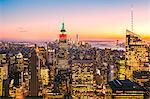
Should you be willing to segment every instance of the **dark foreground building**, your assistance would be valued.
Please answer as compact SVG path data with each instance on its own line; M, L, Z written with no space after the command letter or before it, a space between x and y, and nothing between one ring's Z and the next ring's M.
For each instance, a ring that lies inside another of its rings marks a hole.
M37 68L37 56L35 51L32 52L30 67L31 74L30 87L30 92L31 92L30 96L38 96L38 81Z
M112 92L111 96L112 94L112 99L132 99L130 98L135 99L144 99L144 95L146 92L146 91L143 87L136 83L129 80L119 80L115 79L115 80L108 82L110 89L111 87Z

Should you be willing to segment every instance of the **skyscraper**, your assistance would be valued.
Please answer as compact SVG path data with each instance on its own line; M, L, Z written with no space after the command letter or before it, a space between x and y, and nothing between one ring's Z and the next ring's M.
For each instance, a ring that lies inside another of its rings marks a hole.
M148 63L148 49L145 42L136 34L128 30L126 30L126 78L132 80L133 80L142 84L143 83L148 80L144 79L146 78L142 78L142 75L144 74L141 73L141 77L139 77L140 75L136 72L140 72L139 73L142 71L148 72L149 70L149 66L145 65Z
M3 78L2 67L0 67L0 96L2 96L2 95L3 89L2 91L3 87Z
M87 99L92 99L95 95L94 93L95 89L94 83L95 85L94 76L94 65L95 61L93 60L73 60L72 63L71 68L72 66L72 96L76 99L76 98Z
M68 49L68 45L67 34L65 34L66 31L64 27L64 23L63 21L62 26L61 31L60 29L61 34L59 34L59 47L57 56L58 60L58 68L65 69L69 67L68 62L68 54L67 56Z
M37 56L35 51L33 51L31 57L30 69L31 73L30 87L31 96L38 96L38 81L37 68Z

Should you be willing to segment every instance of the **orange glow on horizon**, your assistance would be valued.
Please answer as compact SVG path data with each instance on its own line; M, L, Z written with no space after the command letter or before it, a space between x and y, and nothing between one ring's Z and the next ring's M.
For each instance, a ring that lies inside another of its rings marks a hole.
M30 41L34 40L32 41L37 40L37 41L44 40L55 40L59 38L59 36L60 32L58 30L58 33L41 32L35 33L33 31L33 33L8 33L5 32L0 39L7 39L22 40L30 40L28 41L32 40ZM80 41L81 40L99 40L104 39L109 40L107 39L114 40L124 40L125 38L125 32L121 33L117 33L103 32L105 33L99 32L101 33L78 33ZM146 35L143 33L144 34L137 33L142 39L146 40L150 40L150 33ZM75 40L76 34L74 33L67 33L69 39L70 38ZM29 35L27 36L26 34L27 34ZM51 35L52 34L54 35Z

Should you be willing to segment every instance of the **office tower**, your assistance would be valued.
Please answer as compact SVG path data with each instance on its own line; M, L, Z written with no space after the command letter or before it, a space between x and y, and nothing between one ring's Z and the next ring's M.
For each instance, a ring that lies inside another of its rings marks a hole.
M55 50L56 49L52 48L52 46L48 46L47 49L47 59L46 57L48 64L53 65L55 60Z
M116 47L118 50L119 46L119 40L117 40L116 43Z
M2 96L3 92L3 71L1 66L0 68L0 96Z
M114 63L115 59L114 61L113 57L117 57L111 53L116 53L111 51L113 50L106 48L105 48L103 53L102 54L103 56L102 57L103 63L101 69L102 67L102 72L106 74L103 75L103 79L106 84L107 82L111 81L116 78L116 67Z
M117 65L118 69L117 74L117 78L120 80L125 80L125 60L119 60Z
M79 42L79 36L80 35L76 34L76 41Z
M60 30L61 34L59 34L59 47L57 55L57 59L58 63L57 61L58 65L58 68L62 69L66 69L69 68L68 61L68 56L67 51L68 53L68 43L67 34L65 34L66 31L64 27L64 21L62 24L61 32Z
M76 38L75 42L78 47L79 40L79 36L80 35L76 34Z
M76 98L87 99L93 99L95 95L94 93L95 89L95 88L94 84L96 83L94 79L94 62L95 64L94 60L73 60L71 65L72 71L72 97L76 99Z
M30 66L31 77L30 84L30 90L31 96L38 96L38 81L37 68L37 56L35 51L33 51L31 56L30 63L31 61Z
M36 46L37 61L37 71L38 69L37 73L38 79L39 84L38 82L39 90L38 95L41 96L42 94L42 89L44 85L43 80L42 76L43 78L44 76L43 77L44 72L43 74L43 69L47 69L47 65L45 64L46 62L46 50L44 46L42 45L43 46L38 45L40 46ZM48 81L46 82L47 84L48 86Z
M3 89L4 85L3 87L4 84L4 81L2 80L6 80L8 77L8 65L7 61L6 52L5 51L1 51L0 54L0 96L4 95L3 92L4 91Z
M5 79L5 81L8 77L8 65L7 56L5 51L3 52L4 51L0 52L0 64L3 69L3 79Z
M26 97L29 93L29 84L31 75L29 75L29 64L30 60L29 57L30 53L27 54L29 55L24 55L24 69L22 73L23 73L23 79L22 77L23 81L23 84L22 84L25 89L25 93L24 94Z
M42 82L42 85L48 85L49 81L49 69L43 67L42 66L41 71L40 73L42 74L40 74Z
M24 65L24 61L23 56L21 52L20 51L17 55L16 53L16 61L15 59L16 63L15 64L17 68L16 67L17 71L17 75L18 79L15 80L19 81L19 85L22 85L23 81L23 77Z
M132 80L133 80L143 85L143 83L147 81L148 79L149 71L148 56L148 49L145 42L136 34L128 30L126 30L126 57L125 55L126 59L126 78Z

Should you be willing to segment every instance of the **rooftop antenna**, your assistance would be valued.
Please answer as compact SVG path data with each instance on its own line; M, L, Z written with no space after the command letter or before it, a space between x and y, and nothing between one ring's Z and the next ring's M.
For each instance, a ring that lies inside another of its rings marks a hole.
M131 30L133 33L133 3L131 6Z

